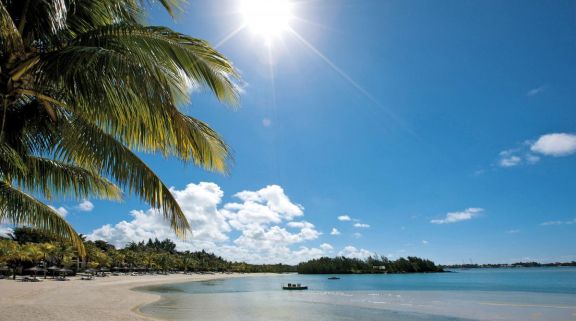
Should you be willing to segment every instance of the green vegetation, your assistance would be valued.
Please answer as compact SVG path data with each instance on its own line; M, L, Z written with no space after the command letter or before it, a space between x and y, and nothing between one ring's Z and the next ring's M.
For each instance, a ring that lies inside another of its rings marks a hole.
M333 258L323 257L318 259L314 259L297 265L297 272L301 274L345 274L356 273L360 274L381 273L418 273L443 272L443 269L435 265L432 261L413 257L401 258L395 261L388 260L386 257L370 257L365 260L355 258L337 257Z
M175 232L182 237L190 227L184 214L166 185L133 151L148 152L176 157L185 163L193 163L206 169L226 172L229 161L229 149L218 134L203 122L183 113L178 107L189 102L191 88L206 87L222 102L236 104L239 92L234 84L238 74L228 60L204 41L161 27L144 25L145 10L149 5L160 4L172 15L181 8L182 0L66 0L56 1L0 0L0 221L35 226L65 238L75 246L80 255L85 255L84 243L67 221L42 201L60 197L72 197L79 200L89 197L117 200L122 198L121 188L161 210Z
M84 241L86 256L82 258L78 254L77 248L70 243L53 237L41 231L29 228L24 227L15 229L8 239L0 239L0 266L8 266L17 273L22 274L28 268L39 265L65 267L77 272L87 269L102 269L115 270L128 272L135 271L166 273L170 271L227 272L253 273L262 272L278 273L287 272L295 272L295 267L281 264L269 265L255 265L242 262L231 262L213 254L202 251L195 252L185 251L177 251L175 243L167 239L162 241L156 239L137 243L129 243L122 249L117 249L112 245L104 241Z

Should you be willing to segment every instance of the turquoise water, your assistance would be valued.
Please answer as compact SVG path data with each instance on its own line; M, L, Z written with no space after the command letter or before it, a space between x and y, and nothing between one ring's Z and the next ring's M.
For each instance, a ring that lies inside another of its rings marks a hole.
M162 293L162 299L141 309L143 313L170 320L229 320L233 321L296 320L333 320L344 321L361 320L438 321L461 320L519 320L576 321L576 268L518 268L514 269L483 269L461 270L453 273L388 275L341 275L341 280L328 280L326 275L297 275L251 276L243 278L184 283L149 287L144 290ZM281 284L290 282L308 285L309 291L282 291Z

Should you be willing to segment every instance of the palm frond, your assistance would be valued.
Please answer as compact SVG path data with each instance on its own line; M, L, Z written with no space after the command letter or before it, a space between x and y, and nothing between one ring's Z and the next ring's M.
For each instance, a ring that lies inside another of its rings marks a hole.
M43 79L42 84L57 82L66 84L64 88L72 88L67 102L57 101L42 93L30 90L21 90L22 93L62 106L70 112L74 112L99 124L102 129L121 140L126 146L142 151L162 152L165 156L172 155L186 161L193 160L196 164L211 170L225 171L229 158L228 149L220 137L206 125L180 113L172 100L173 87L180 86L187 81L176 72L160 68L149 59L135 60L126 54L100 47L73 46L58 52L47 54L44 59L48 63L40 63L43 75L53 75L58 79ZM92 107L96 103L100 108L96 109ZM101 90L92 90L99 86ZM176 91L185 91L182 87Z
M185 2L182 0L149 0L145 2L147 2L153 4L158 1L166 10L172 17L174 17L176 12L181 11L182 9L182 4ZM146 1L141 0L142 3Z
M78 250L80 256L84 256L85 252L82 240L71 226L67 223L65 219L49 207L31 196L13 187L9 183L0 180L0 221L7 221L19 225L30 225L59 236L71 242Z
M98 198L107 199L118 200L122 198L122 194L119 188L106 179L100 176L96 170L90 170L72 164L68 164L60 161L36 157L27 157L26 162L27 174L23 176L18 175L13 178L19 185L29 191L42 193L43 196L49 199L56 195L65 197L70 193L77 199L81 199L93 196Z
M5 6L4 3L0 2L0 47L2 54L8 53L12 53L20 51L24 48L22 37L15 25L9 12Z
M172 31L168 28L162 27L145 26L122 24L115 24L95 29L74 39L70 45L103 47L126 55L130 60L148 67L152 64L159 65L177 75L182 73L193 83L210 88L217 98L224 102L235 104L238 99L238 89L232 80L238 77L233 66L225 57L215 50L205 41Z
M0 173L3 179L10 179L14 176L22 175L24 176L28 174L27 166L19 153L14 149L10 146L4 142L0 142L0 167L2 170Z
M165 218L169 221L172 229L181 237L185 236L190 227L186 217L169 189L151 169L129 149L116 140L113 136L106 133L96 126L77 118L71 118L69 122L61 123L59 128L61 139L54 153L58 158L67 160L83 166L96 167L102 174L111 176L121 187L128 189L129 193L135 194L155 208L160 209Z

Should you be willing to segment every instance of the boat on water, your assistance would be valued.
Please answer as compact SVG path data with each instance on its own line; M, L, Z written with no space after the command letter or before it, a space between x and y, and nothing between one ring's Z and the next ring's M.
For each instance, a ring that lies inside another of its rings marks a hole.
M308 286L304 286L299 283L289 283L286 285L283 284L282 287L283 290L307 290L308 288Z
M330 277L327 279L332 280L339 280L340 278L341 277L336 277L332 276L334 277Z

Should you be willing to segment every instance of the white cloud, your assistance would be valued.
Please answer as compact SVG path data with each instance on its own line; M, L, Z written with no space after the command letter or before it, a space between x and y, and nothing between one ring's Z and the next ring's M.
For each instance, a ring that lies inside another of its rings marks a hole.
M357 232L355 233L353 233L353 237L358 239L362 237L363 235L361 233Z
M505 232L508 234L516 234L520 233L520 230L518 229L512 229Z
M543 87L545 86L540 86L535 88L534 88L530 90L525 94L528 96L534 96L539 94L543 92L545 88Z
M88 200L83 200L79 205L78 203L77 209L81 211L88 212L92 211L94 208L94 204Z
M502 157L499 162L499 165L503 167L511 167L519 165L522 161L522 159L518 156L514 155L510 155L504 156L503 153L506 154L508 154L504 152L502 152L501 155Z
M64 217L68 214L68 210L67 210L63 207L59 207L57 208L53 206L49 205L48 205L51 209L57 212L60 216Z
M330 235L340 235L341 233L338 229L334 228L333 227L330 233Z
M527 164L531 165L537 163L540 159L540 157L526 151L526 143L520 148L506 150L499 153L500 160L498 160L498 165L505 168L519 166L517 165Z
M314 226L313 224L305 221L301 221L303 222L291 222L287 223L287 226L295 228L313 228Z
M568 156L576 153L576 134L562 133L552 133L550 134L542 135L535 141L526 141L519 147L512 149L505 150L499 153L498 166L508 168L524 164L531 165L538 163L541 159L540 155L557 157Z
M428 245L429 243L430 242L426 240L422 240L421 243L424 245Z
M324 243L320 245L320 248L323 250L328 252L329 251L333 250L333 246L327 243Z
M268 118L264 118L262 121L262 125L265 127L269 127L273 124L272 123L271 119Z
M370 256L372 256L375 254L365 249L357 249L356 247L352 246L347 246L344 248L339 252L338 251L338 256L343 256L351 258L355 258L364 259Z
M132 219L112 225L105 225L89 234L89 239L104 239L117 246L122 247L128 242L145 240L149 238L172 239L180 250L194 250L205 249L232 260L240 260L255 263L274 263L281 262L293 264L306 260L326 255L327 244L317 248L304 246L303 243L317 239L321 234L312 223L304 221L293 221L293 219L304 215L302 206L291 202L280 186L271 185L257 191L244 191L233 195L241 201L220 205L224 194L218 185L204 182L197 184L188 184L184 190L171 190L191 224L193 231L193 236L185 240L178 240L160 213L154 209L143 211L135 210L131 212Z
M342 216L338 216L338 220L341 221L350 221L351 219L351 217L347 215L340 215Z
M352 225L356 228L368 228L371 226L368 224L360 223L356 223Z
M576 224L576 218L571 220L565 221L550 221L544 222L539 225L544 226L562 225L571 225Z
M534 152L549 156L556 156L554 157L567 156L576 153L576 135L572 134L562 133L553 133L542 136L529 148Z
M483 210L482 208L469 208L461 212L455 212L447 213L444 219L435 219L430 221L430 223L435 224L449 224L469 220L479 215Z

